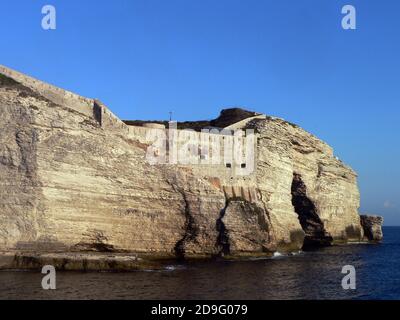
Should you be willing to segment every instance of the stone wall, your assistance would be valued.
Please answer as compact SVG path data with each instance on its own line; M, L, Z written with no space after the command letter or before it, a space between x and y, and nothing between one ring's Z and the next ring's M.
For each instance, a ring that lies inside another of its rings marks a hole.
M0 65L0 74L2 74L13 79L22 85L36 92L44 97L49 100L55 103L71 109L77 112L82 113L88 116L93 116L93 99L85 98L76 94L57 87L43 82L14 70Z

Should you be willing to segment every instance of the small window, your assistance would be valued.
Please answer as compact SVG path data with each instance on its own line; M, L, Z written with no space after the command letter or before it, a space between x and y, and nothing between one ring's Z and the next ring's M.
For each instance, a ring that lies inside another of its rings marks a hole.
M231 168L231 163L226 163L226 167L229 168Z
M241 166L241 168L246 168L246 163L242 163Z

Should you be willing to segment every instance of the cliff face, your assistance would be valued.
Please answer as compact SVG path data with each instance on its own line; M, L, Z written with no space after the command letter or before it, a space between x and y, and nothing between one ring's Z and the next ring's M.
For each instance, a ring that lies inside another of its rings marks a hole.
M356 175L352 169L348 167L335 157L331 148L320 140L296 126L279 119L273 119L261 120L257 119L250 122L250 126L255 127L260 134L259 141L259 153L257 177L257 184L270 214L276 237L285 243L293 243L292 237L297 238L302 229L305 233L305 244L318 242L325 244L335 241L359 241L363 234L358 213L359 201L359 193L356 180Z
M381 241L383 238L382 226L383 222L383 218L379 216L375 216L361 215L361 223L363 227L364 231L364 235L367 240L377 242Z
M84 98L40 82L4 67L0 67L0 184L0 250L38 251L47 252L64 251L143 252L155 255L188 256L237 255L263 255L279 250L299 250L305 245L328 245L334 242L359 241L365 236L358 216L359 198L355 172L334 157L330 147L302 129L279 119L249 113L250 117L235 123L229 123L226 110L224 116L228 128L252 128L258 133L255 171L245 177L232 174L235 169L224 165L150 165L145 157L149 144L144 127L128 126L116 117L100 102Z

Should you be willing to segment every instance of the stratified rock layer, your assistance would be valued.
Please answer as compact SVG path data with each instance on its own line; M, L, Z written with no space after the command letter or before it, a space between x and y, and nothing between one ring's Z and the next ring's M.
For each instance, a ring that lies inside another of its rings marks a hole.
M228 202L226 207L221 213L221 217L219 229L221 235L222 253L234 255L237 254L246 255L259 254L271 252L275 250L273 236L271 229L271 223L268 214L263 207L242 199L233 199Z
M81 252L85 251L150 253L154 256L198 256L267 254L279 250L299 250L305 242L327 245L333 242L360 241L364 236L358 213L359 195L354 171L335 157L330 147L302 129L283 120L249 112L233 111L234 121L229 121L230 110L223 111L223 122L227 129L254 129L258 133L255 170L248 175L243 176L235 174L238 168L226 165L175 165L171 164L151 165L145 158L150 144L146 136L150 126L128 126L111 113L100 101L84 98L0 66L0 186L0 249L33 252Z

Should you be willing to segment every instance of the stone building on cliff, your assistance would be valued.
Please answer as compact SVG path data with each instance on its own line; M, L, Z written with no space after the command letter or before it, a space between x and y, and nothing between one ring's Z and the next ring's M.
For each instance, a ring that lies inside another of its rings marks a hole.
M376 223L362 223L358 211L360 199L356 172L335 157L330 146L299 127L283 120L239 109L224 109L219 118L211 121L178 123L178 129L213 127L229 129L253 129L256 133L255 168L249 175L234 175L237 166L204 164L195 165L175 164L150 165L146 160L146 153L150 144L147 138L149 130L166 130L162 123L150 124L139 121L122 121L99 101L82 97L37 80L5 67L0 67L0 250L32 252L85 252L89 251L146 253L157 256L209 257L218 255L241 256L269 255L276 251L297 251L305 247L350 242L382 239L371 234L371 230L380 230L381 219L362 218ZM213 139L211 132L205 139Z

